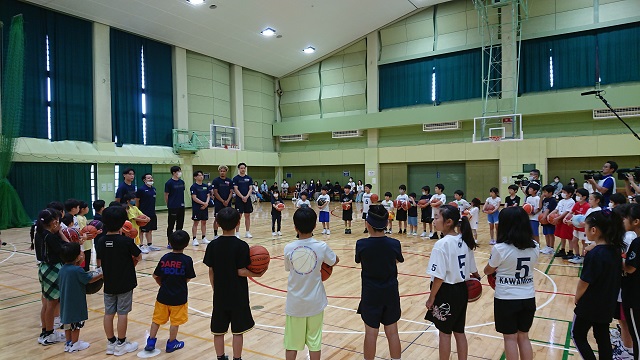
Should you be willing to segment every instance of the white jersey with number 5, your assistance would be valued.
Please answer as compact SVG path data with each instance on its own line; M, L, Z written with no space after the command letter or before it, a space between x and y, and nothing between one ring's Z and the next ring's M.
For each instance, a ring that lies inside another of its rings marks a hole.
M538 262L539 250L539 246L536 242L536 248L529 248L522 250L510 244L498 243L493 247L489 261L489 266L493 267L497 267L496 280L495 298L504 300L525 299L535 298L534 283L534 268Z
M371 193L364 193L362 197L363 205L363 213L368 213L370 205L371 205Z
M432 250L429 263L426 273L432 276L432 282L434 277L442 279L445 283L452 284L460 283L469 279L471 273L477 272L477 268L473 252L462 239L460 235L448 235L437 241Z

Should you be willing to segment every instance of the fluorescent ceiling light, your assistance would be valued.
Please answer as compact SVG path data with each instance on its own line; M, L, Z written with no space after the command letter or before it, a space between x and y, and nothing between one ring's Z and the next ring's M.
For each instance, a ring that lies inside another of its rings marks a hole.
M276 34L276 30L268 27L261 31L261 33L262 35L268 37L274 36Z
M304 53L306 54L310 54L314 53L316 49L313 47L310 46L304 49L303 50Z
M204 0L185 0L189 3L193 5L201 5L206 1Z

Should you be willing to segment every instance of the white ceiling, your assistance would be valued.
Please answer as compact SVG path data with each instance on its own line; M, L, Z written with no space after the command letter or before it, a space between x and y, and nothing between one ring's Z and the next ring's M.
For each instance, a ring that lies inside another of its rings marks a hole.
M317 60L383 26L420 8L451 0L206 0L205 5L193 6L184 0L25 0L32 3L104 24L184 48L274 76L280 77ZM275 28L282 38L264 38L259 32L267 27ZM302 49L308 46L316 47L316 52L310 55L302 53ZM213 4L218 5L215 10L208 7Z

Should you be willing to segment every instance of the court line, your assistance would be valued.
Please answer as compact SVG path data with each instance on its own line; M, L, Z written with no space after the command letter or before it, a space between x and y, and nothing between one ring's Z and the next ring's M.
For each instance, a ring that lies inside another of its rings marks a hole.
M13 250L9 256L5 259L1 261L0 260L0 264L3 263L8 260L16 254L17 250L16 246L12 243L7 243L13 247Z

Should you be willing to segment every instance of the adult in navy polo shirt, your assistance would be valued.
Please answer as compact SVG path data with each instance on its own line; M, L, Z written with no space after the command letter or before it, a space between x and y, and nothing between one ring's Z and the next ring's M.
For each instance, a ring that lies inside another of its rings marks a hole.
M239 175L236 175L233 179L233 185L236 196L235 204L237 209L240 214L244 214L244 216L246 231L245 238L252 238L250 231L251 220L250 215L253 211L252 203L250 199L250 195L252 190L253 179L246 174L247 165L244 163L239 163L238 166ZM236 234L239 233L240 224L238 224L236 228Z
M146 238L147 244L149 250L157 251L161 249L152 245L152 236L153 231L157 230L157 216L155 211L156 197L156 188L153 186L154 182L152 174L146 173L141 178L143 185L140 186L136 192L136 205L142 213L148 216L150 220L148 224L140 228L140 231L144 234L144 238Z
M181 178L182 174L181 168L178 166L172 166L171 169L172 176L165 184L164 198L168 209L167 240L174 231L174 225L176 230L182 230L183 228L185 212L185 203L184 199L185 183Z
M124 180L118 187L116 191L115 198L116 203L121 201L125 194L130 194L132 199L136 199L136 187L133 183L135 176L135 171L131 168L127 168L122 171L122 173Z
M214 208L215 214L219 213L223 208L227 207L231 207L232 192L233 188L232 180L227 177L228 167L225 165L218 166L219 176L213 180L211 185L213 189L214 200ZM216 220L214 220L214 239L219 235L217 235L218 229L218 225Z
M603 196L604 200L600 203L605 205L602 207L608 207L609 201L612 194L616 192L616 183L615 179L612 175L616 172L618 168L618 164L614 161L609 160L603 165L602 169L603 179L597 182L592 178L587 181L592 185L592 186L595 191L600 192Z

